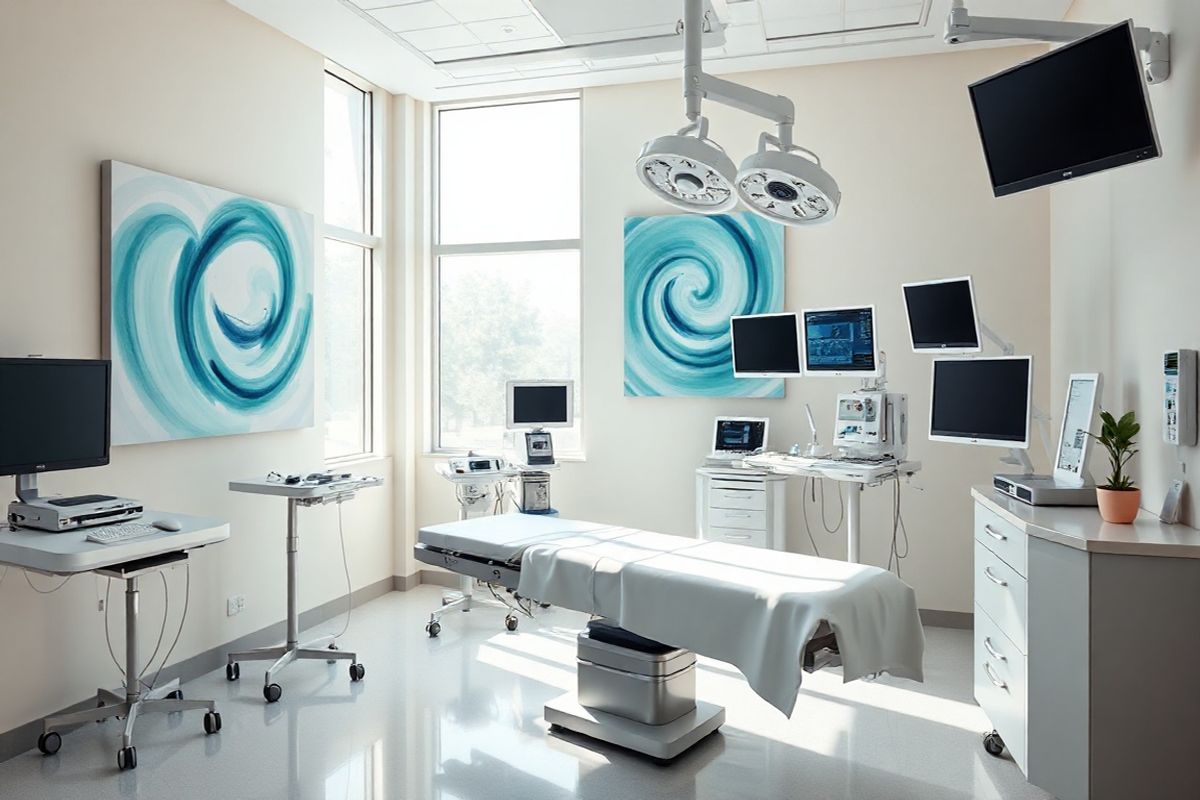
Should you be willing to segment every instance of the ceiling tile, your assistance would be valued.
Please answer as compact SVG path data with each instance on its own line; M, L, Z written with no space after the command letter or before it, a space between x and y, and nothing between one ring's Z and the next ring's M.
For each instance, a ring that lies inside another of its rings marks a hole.
M400 35L420 51L425 52L453 47L461 47L480 43L477 38L462 26L458 25L406 32Z
M750 25L740 25L728 27L725 32L726 40L724 51L726 55L749 55L766 51L766 40L761 23Z
M522 0L437 0L438 5L460 22L472 22L525 15L529 13L529 6Z
M460 79L499 76L517 77L517 71L511 67L495 66L484 66L480 67L459 68L449 67L444 71L452 77Z
M374 17L391 30L401 32L444 26L455 24L456 20L440 7L432 0L423 0L419 2L377 9L371 12Z
M461 59L474 58L493 55L493 51L488 46L480 44L443 48L424 51L427 56L436 63Z
M561 47L562 43L555 36L541 36L532 38L492 43L488 45L494 53L501 54L547 50Z
M917 24L921 21L922 4L917 3L904 6L857 11L848 11L845 15L846 28L850 30L888 26L912 24Z
M841 15L844 10L844 0L761 0L762 6L762 15L765 20L820 17L832 15Z
M369 10L392 6L404 5L419 2L423 2L423 0L351 0L355 5L365 10Z
M839 32L845 29L844 15L840 13L822 15L770 20L764 22L765 31L767 39L812 35L833 32Z
M519 16L469 23L465 26L482 41L489 44L493 44L554 35L537 17L531 14Z
M913 0L845 0L845 8L847 12L868 11L914 5L921 7L925 3Z
M520 69L522 75L529 78L539 78L586 73L590 71L581 63L574 66L568 65L543 68L539 67L524 67Z
M587 61L588 66L595 70L626 68L639 66L654 65L659 63L654 55L646 55L644 56L634 56L618 57L599 59L592 59Z
M755 2L740 2L742 3L728 4L727 12L723 20L732 25L742 25L756 23L761 19L761 15L759 5Z

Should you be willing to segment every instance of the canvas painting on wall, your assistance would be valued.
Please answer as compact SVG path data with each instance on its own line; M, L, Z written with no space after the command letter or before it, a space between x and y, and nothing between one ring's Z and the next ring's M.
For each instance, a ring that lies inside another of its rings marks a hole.
M113 363L112 406L112 444L118 445L310 427L314 417L313 293L314 252L313 219L309 214L112 160L103 164L103 235L106 351Z
M730 316L784 311L784 227L749 213L708 216L686 214L626 218L624 228L625 395L632 396L784 397L783 378L734 378L729 325Z

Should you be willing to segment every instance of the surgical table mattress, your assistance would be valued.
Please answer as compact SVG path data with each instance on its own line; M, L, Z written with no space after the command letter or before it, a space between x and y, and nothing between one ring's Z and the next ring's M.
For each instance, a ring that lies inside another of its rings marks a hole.
M827 621L837 637L845 682L881 672L921 681L924 639L913 590L891 573L878 568L784 552L686 538L600 524L516 514L488 517L427 527L420 530L419 541L424 547L520 566L519 593L548 603L602 616L641 636L687 649L738 666L758 694L785 714L791 714L801 682L804 649L822 621Z

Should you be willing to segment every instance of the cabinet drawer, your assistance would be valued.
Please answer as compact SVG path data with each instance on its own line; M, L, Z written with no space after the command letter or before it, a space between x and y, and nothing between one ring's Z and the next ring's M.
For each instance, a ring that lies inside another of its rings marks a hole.
M976 604L982 608L999 628L1023 653L1027 653L1027 584L1024 578L981 543L975 542L975 564L974 595Z
M766 510L766 492L762 490L746 489L714 488L710 491L709 505L711 509Z
M998 556L1007 564L1023 576L1027 575L1027 543L1026 534L1017 527L977 502L975 509L975 539Z
M1014 759L1023 771L1027 771L1027 658L1001 630L982 607L977 606L974 623L974 686L975 698L1003 739Z
M729 543L761 548L768 548L767 533L763 531L742 530L731 528L712 527L705 534L703 538L707 541L719 541Z
M762 510L709 508L709 525L718 528L732 528L744 530L761 531L766 531L766 512Z

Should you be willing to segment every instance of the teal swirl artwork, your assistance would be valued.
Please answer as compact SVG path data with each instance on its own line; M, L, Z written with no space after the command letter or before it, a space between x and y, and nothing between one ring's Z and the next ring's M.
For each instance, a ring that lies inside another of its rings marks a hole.
M107 301L107 352L113 363L112 404L112 444L119 445L311 427L314 414L313 296L314 244L312 215L119 162L104 163L104 246Z
M748 213L709 216L690 214L626 218L624 228L625 395L636 396L784 397L784 384L781 378L734 378L730 336L730 316L783 311L784 297L784 227Z

